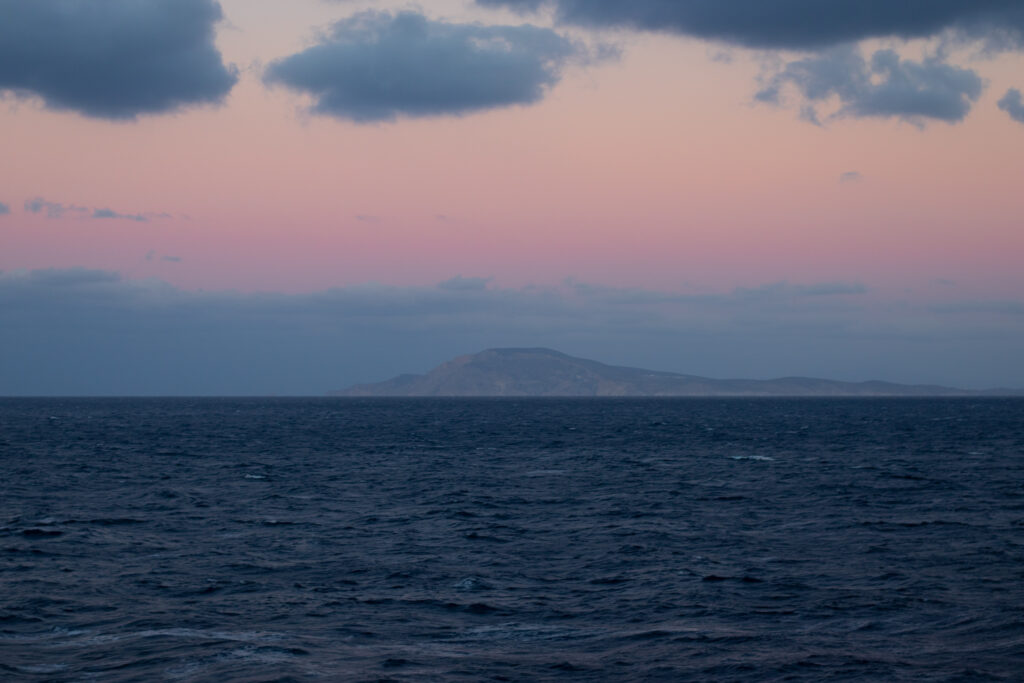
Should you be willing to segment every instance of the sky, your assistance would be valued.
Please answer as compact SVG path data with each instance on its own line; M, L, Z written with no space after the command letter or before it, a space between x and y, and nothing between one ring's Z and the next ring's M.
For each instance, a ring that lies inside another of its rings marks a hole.
M545 346L603 362L721 378L802 376L1024 389L1024 4L1017 0L632 0L441 0L417 4L376 0L0 0L0 395L312 395L405 372L422 372L457 355L500 346Z

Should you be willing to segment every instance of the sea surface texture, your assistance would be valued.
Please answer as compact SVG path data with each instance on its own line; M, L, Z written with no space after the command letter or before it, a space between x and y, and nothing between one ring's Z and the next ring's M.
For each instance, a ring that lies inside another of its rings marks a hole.
M203 399L0 400L0 679L7 681L539 681L1019 681L1024 680L1024 401L1017 399L687 399L573 400Z

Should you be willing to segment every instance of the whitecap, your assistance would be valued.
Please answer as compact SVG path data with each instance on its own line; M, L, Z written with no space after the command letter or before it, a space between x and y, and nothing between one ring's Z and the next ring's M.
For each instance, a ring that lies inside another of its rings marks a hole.
M492 587L482 579L475 577L467 577L457 582L453 587L461 591L468 591L485 590Z

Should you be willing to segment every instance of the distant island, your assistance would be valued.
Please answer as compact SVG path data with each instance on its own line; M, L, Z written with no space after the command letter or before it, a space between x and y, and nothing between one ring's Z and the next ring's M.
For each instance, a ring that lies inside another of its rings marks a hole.
M596 361L574 357L547 348L495 348L453 359L422 375L406 374L378 383L356 385L344 390L329 392L333 396L362 397L733 397L780 396L834 397L968 396L986 393L931 385L904 385L880 381L870 381L855 383L812 378L790 377L769 380L715 379L682 374L608 365Z

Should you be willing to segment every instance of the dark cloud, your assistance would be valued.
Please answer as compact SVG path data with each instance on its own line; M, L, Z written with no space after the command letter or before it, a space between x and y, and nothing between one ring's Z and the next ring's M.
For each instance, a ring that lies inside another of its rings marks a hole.
M766 79L766 85L755 97L761 102L780 103L784 86L791 85L809 102L803 111L803 118L815 123L819 122L816 104L838 96L839 107L829 118L860 117L899 118L919 126L929 119L955 123L964 119L984 89L984 81L973 70L956 67L935 56L928 57L919 62L902 58L892 50L877 50L867 62L857 48L846 46L790 62Z
M0 216L5 215L10 213L10 209L8 205L2 202L0 202Z
M0 394L316 394L358 382L375 381L404 372L420 372L456 355L496 346L546 346L607 362L718 377L826 376L841 379L885 379L970 386L1006 384L1024 386L1024 370L1019 362L1024 326L1020 302L965 302L937 309L927 302L880 302L859 283L778 283L717 294L695 294L602 286L572 281L556 287L462 289L438 287L352 286L305 294L186 291L155 280L125 280L115 272L73 269L0 273Z
M222 18L220 5L213 0L0 0L0 90L10 90L20 95L37 95L52 109L76 111L89 116L110 119L132 119L141 114L158 114L174 111L186 106L221 102L237 81L236 69L226 66L214 44L214 27Z
M1020 91L1016 89L1009 89L1003 97L998 101L998 107L1009 115L1014 120L1024 124L1024 100Z
M182 257L167 255L161 256L161 261L165 262L174 263L179 263L183 261Z
M920 38L950 31L972 36L992 36L1003 46L1021 46L1024 33L1024 8L1018 0L630 0L476 0L478 5L507 7L514 10L531 11L550 6L559 22L596 27L614 27L674 33L756 48L817 49L874 37Z
M279 84L314 97L311 112L362 122L389 121L401 117L457 115L513 105L527 105L541 100L547 89L559 80L561 69L572 57L581 55L581 48L551 30L532 26L490 26L433 21L418 13L407 11L396 14L368 11L336 23L318 43L301 52L271 63L263 76L267 84Z
M849 171L841 174L839 178L839 182L843 184L847 183L851 183L860 182L863 178L862 173L855 171Z

